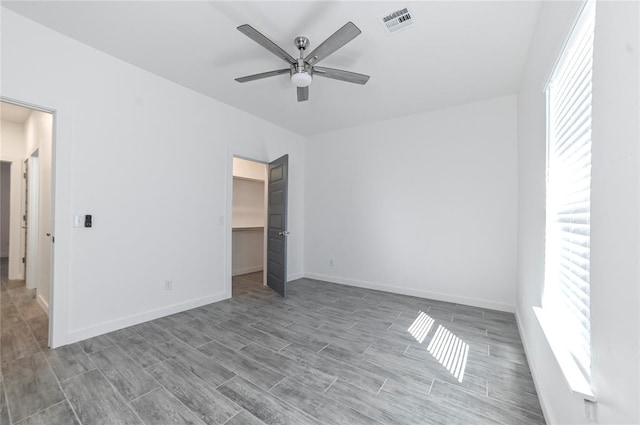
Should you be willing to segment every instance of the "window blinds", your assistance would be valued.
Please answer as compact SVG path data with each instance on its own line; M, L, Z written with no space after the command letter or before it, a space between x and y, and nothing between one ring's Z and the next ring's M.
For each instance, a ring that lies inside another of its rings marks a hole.
M548 310L562 333L576 362L588 379L590 375L590 211L592 78L595 2L589 1L585 6L557 63L547 88L547 184L545 252L545 284L543 308Z

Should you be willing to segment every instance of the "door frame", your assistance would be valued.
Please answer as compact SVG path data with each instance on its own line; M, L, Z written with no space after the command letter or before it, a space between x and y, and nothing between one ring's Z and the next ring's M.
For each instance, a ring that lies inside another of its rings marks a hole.
M225 298L231 298L232 294L232 245L233 194L233 158L239 158L259 163L265 164L265 209L264 213L265 217L265 226L267 217L267 205L268 175L268 168L269 158L264 154L258 154L244 151L233 148L228 148L226 178L227 183L226 192L226 207L225 216L219 217L219 224L224 226L225 232L225 264L224 271L225 293ZM263 286L266 286L267 252L267 234L266 229L263 233Z
M69 302L68 291L70 251L70 238L71 222L70 218L71 152L70 148L72 137L72 107L68 100L45 97L44 101L23 96L19 93L12 93L11 88L7 87L4 95L0 95L0 101L32 109L52 115L52 141L51 174L52 236L55 236L55 243L52 243L51 250L50 298L49 307L49 347L54 348L66 345L68 341ZM44 104L52 106L42 106Z
M31 289L38 289L38 267L39 253L38 249L39 231L39 177L40 171L38 149L36 149L28 155L25 161L27 171L24 173L27 174L25 203L26 209L25 216L27 220L25 230L25 239L26 243L25 256L26 260L25 275L26 288Z

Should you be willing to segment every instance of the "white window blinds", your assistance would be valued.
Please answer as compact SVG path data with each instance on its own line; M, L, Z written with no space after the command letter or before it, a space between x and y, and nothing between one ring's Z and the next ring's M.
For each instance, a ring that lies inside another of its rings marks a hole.
M543 306L557 326L577 363L588 380L590 375L590 209L592 74L595 13L595 2L591 0L586 3L560 56L547 87L547 186L545 252L545 280Z

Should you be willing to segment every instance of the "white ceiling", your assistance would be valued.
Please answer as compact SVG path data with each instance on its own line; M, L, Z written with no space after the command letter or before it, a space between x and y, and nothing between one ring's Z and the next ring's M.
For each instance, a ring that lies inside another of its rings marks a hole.
M31 109L23 107L13 104L5 102L0 102L0 119L3 121L7 121L20 124L24 124L26 122L32 111Z
M202 2L141 1L113 2L2 1L3 6L89 45L142 68L302 135L312 135L328 131L513 93L517 91L539 7L539 1L434 1L412 2L318 1ZM310 101L297 103L295 88L285 75L242 84L235 82L233 78L287 67L286 63L235 29L247 22L296 57L293 40L296 35L308 36L311 50L347 22L352 21L362 30L362 34L318 65L372 75L365 87L316 76L310 88ZM393 35L387 35L380 18L407 5L416 22L413 27Z

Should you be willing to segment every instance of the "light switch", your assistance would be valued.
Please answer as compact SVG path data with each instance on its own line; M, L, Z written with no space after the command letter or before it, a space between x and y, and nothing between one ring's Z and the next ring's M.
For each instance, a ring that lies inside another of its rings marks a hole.
M73 217L73 226L74 228L78 228L83 227L83 220L84 216L75 214Z

